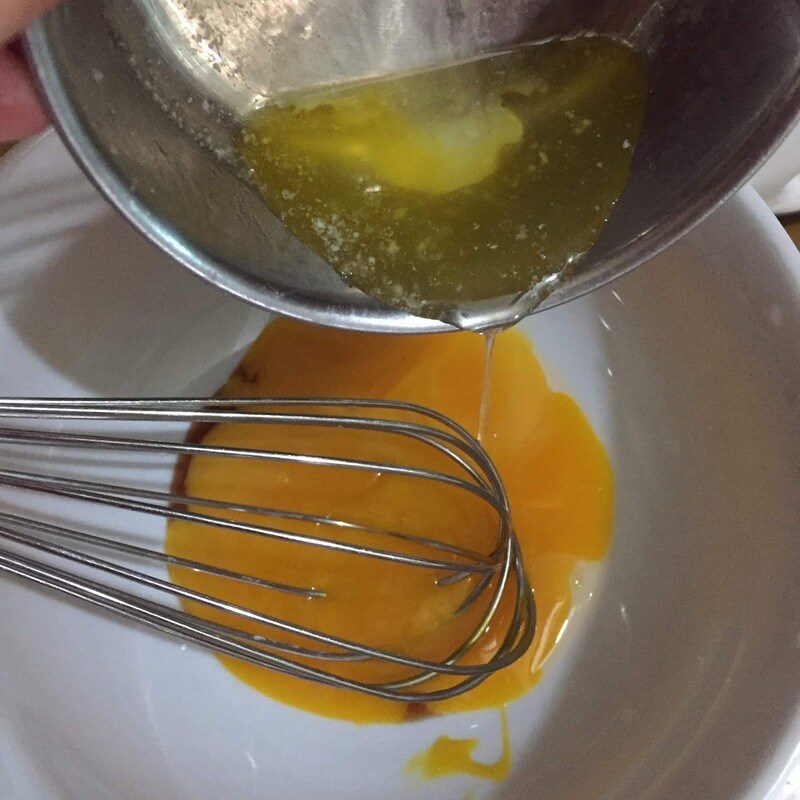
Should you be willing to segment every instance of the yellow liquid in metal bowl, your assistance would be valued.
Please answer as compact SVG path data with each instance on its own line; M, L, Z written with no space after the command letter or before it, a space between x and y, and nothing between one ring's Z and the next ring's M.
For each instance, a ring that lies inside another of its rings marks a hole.
M236 144L271 210L308 246L322 256L347 282L390 305L431 317L470 301L523 293L547 277L570 270L596 241L628 179L633 151L640 131L646 93L640 57L627 45L603 37L586 37L526 46L448 67L294 94L255 112Z

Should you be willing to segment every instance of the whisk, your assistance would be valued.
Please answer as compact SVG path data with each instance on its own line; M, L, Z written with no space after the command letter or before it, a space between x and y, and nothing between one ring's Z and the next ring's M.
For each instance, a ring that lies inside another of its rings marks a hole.
M4 466L36 458L36 470L0 468L0 486L7 487L0 502L0 570L227 656L319 683L404 702L445 700L468 690L519 658L530 646L535 628L535 606L512 525L505 490L490 457L478 441L460 425L436 411L412 403L358 399L215 398L211 399L0 399L0 419L36 421L6 424L0 430ZM435 592L469 579L471 590L452 614L454 626L471 610L470 623L444 657L432 659L360 642L194 590L166 574L169 567L307 597L313 603L337 602L317 587L292 585L273 575L248 574L169 554L160 547L143 546L127 512L139 519L180 520L224 533L269 538L298 547L324 548L353 559L353 580L358 580L358 559L378 559L398 569L428 570ZM171 489L87 479L87 454L92 471L107 472L129 461L140 465L142 456L156 454L170 459L203 456L304 465L320 470L320 480L337 480L343 470L396 476L447 489L488 506L497 521L484 553L442 539L289 508L269 508L183 494ZM365 430L386 440L416 442L451 468L430 469L399 459L373 460L312 453L216 445L185 439L187 426L244 423L300 429L335 429L354 434ZM346 674L341 665L372 661L399 670L397 677L372 679ZM102 526L68 520L60 514L64 503L102 510ZM48 517L44 495L58 498ZM296 531L291 523L309 523L313 532ZM487 656L485 636L490 632L495 645ZM196 609L225 614L210 620ZM39 498L36 512L31 511L30 497ZM14 498L26 498L22 510ZM235 518L245 511L248 521Z

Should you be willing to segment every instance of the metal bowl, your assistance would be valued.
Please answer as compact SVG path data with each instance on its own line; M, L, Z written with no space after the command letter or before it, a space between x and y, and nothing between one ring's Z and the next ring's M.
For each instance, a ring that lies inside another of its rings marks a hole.
M32 26L27 38L30 55L57 127L83 168L124 215L149 238L190 269L216 285L256 305L315 323L387 333L451 330L444 322L414 317L386 307L345 284L325 261L293 237L241 175L229 143L244 114L267 95L304 85L350 79L487 52L515 43L582 31L607 33L629 40L645 55L650 89L648 112L628 185L600 239L577 271L538 307L532 298L474 303L456 311L447 322L476 330L498 325L578 296L632 269L678 238L745 182L787 131L800 107L800 4L794 0L515 0L449 0L251 0L71 0Z

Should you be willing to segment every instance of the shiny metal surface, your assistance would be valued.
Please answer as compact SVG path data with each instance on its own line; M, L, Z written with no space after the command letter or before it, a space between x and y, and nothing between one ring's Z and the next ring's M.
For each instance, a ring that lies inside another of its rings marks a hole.
M0 399L0 420L35 420L33 428L1 427L2 452L45 453L47 471L0 470L0 486L103 507L108 511L102 530L24 512L0 511L0 573L14 575L214 651L309 680L404 702L441 700L460 694L521 656L530 646L535 628L534 598L522 566L503 486L486 451L465 429L441 414L416 405L386 400L253 399L131 400ZM158 572L143 572L141 564L176 566L262 586L265 590L304 595L314 603L337 602L312 586L286 585L279 576L241 574L165 554L158 546L142 547L139 527L129 514L178 519L217 528L220 536L230 531L348 554L354 558L353 581L358 581L358 558L389 561L399 569L428 569L432 592L445 592L457 582L472 576L475 584L454 615L478 601L482 603L478 624L446 659L433 661L344 639L186 588ZM254 507L160 490L147 485L117 484L74 476L56 455L83 452L102 466L108 455L155 469L179 455L208 455L306 464L317 469L320 481L335 481L343 469L398 475L463 491L489 505L497 515L497 533L486 542L485 552L475 552L444 541L286 509ZM399 461L375 462L302 453L223 447L183 441L175 432L195 423L215 424L223 422L374 431L393 443L400 437L418 442L448 457L452 471L428 471ZM371 658L400 667L397 678L383 682L366 682L337 675L328 665ZM174 606L176 598L230 614L230 624L215 623ZM335 538L342 531L380 536L387 544L377 548ZM474 647L491 624L500 647L486 660ZM495 614L503 596L514 597L514 612L505 623ZM289 520L309 522L318 535L297 532L284 527ZM428 682L442 674L456 679L445 687L429 688ZM259 635L237 628L243 619L264 626ZM259 525L237 521L233 514L244 511L257 516ZM111 434L108 423L125 425ZM281 634L296 637L290 643Z
M285 314L328 325L394 332L448 330L445 324L390 311L343 283L327 264L291 236L240 176L229 143L243 113L264 97L289 88L331 82L446 61L559 34L594 31L628 39L645 54L650 85L649 109L629 184L601 238L582 265L538 307L543 309L585 293L640 264L688 230L748 178L790 127L800 104L800 4L795 0L633 0L507 0L450 0L436 4L425 0L137 0L72 0L32 27L27 41L40 81L62 134L85 169L118 207L144 233L199 275L251 302ZM450 323L480 329L507 323L532 311L541 296L535 292L513 305L507 297L454 311Z

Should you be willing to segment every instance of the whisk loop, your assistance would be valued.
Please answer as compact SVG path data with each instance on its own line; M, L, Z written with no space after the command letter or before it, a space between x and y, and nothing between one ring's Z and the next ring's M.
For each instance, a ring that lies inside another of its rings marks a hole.
M288 674L393 700L423 702L449 698L468 690L521 656L530 646L535 628L535 607L512 526L505 491L492 461L480 443L460 425L436 411L411 403L357 399L305 398L121 399L0 399L0 420L35 420L24 427L9 423L0 428L0 455L6 463L38 455L46 459L47 471L0 468L0 487L106 508L102 532L62 519L54 520L0 503L0 570L223 654ZM442 659L424 658L359 642L197 591L166 576L165 567L175 567L323 603L333 602L322 588L281 581L279 576L252 575L168 553L133 541L113 528L114 511L197 524L208 528L325 550L357 559L376 559L404 569L429 570L440 592L471 577L475 584L453 614L454 622L469 608L480 608L477 624L469 625L458 645ZM496 533L484 552L437 538L289 508L275 508L103 480L51 470L61 462L52 456L69 451L85 451L93 458L92 471L103 470L107 456L161 455L173 458L204 456L303 465L320 469L331 480L342 470L397 476L453 490L488 506L497 518ZM366 431L416 442L442 456L453 471L426 468L410 463L185 441L187 426L222 423ZM336 665L371 660L400 668L394 678L374 680L337 673ZM497 645L488 658L478 646L490 627ZM188 610L194 608L224 613L225 623ZM291 523L304 523L331 536L292 530ZM498 614L501 603L510 604L511 613ZM258 524L236 518L244 514L259 519ZM162 570L146 572L141 563ZM372 543L353 541L361 535Z

